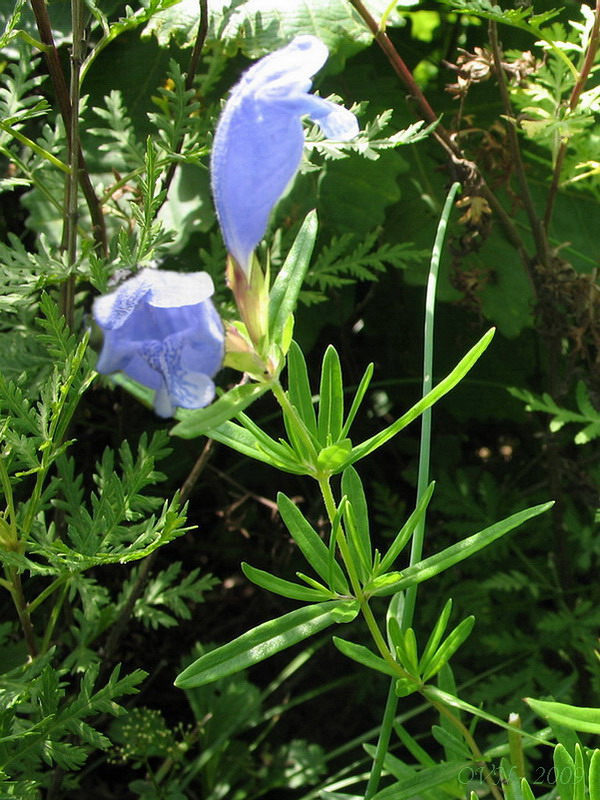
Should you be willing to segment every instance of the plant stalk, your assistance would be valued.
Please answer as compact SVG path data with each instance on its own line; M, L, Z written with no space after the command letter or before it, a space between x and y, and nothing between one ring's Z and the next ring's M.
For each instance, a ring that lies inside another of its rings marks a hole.
M444 205L433 246L426 292L425 309L422 397L426 396L432 388L433 376L433 358L435 303L438 273L444 239L453 203L460 186L456 181L451 187ZM380 732L372 767L364 799L369 800L377 793L382 772L385 756L388 751L399 698L395 692L395 678L390 683ZM431 408L422 414L417 490L417 505L428 486L431 444ZM417 584L406 591L401 625L404 630L412 626L416 602ZM425 519L423 518L415 530L411 544L410 565L416 563L421 559L425 532Z

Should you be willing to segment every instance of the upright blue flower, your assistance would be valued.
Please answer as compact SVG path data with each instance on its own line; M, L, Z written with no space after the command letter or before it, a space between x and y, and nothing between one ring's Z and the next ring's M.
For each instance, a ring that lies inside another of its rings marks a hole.
M248 273L253 251L263 237L271 211L300 165L304 141L301 119L306 114L319 124L326 136L338 140L349 140L359 132L355 116L348 110L324 99L308 94L312 84L310 79L324 64L328 56L328 49L317 37L304 35L295 38L289 45L264 57L249 69L234 88L218 123L213 145L211 169L213 193L219 220L227 248L244 271Z
M96 299L93 306L93 317L104 332L104 344L97 363L97 371L104 374L120 371L156 392L154 404L156 413L163 417L172 417L176 406L193 409L205 407L214 398L215 386L211 379L221 366L224 352L223 326L210 298L214 291L212 278L205 272L183 274L146 268L127 280L111 293Z

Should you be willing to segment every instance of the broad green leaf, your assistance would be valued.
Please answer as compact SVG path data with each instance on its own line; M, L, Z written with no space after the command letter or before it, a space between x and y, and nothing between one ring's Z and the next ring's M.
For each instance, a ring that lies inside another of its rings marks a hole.
M426 409L430 407L453 388L469 371L489 345L494 334L494 329L490 329L482 338L463 358L447 377L438 384L424 397L394 423L379 433L353 448L351 456L348 462L348 466L365 457L385 443L422 414Z
M206 408L193 410L178 409L177 417L180 421L171 431L172 435L184 438L194 438L201 435L208 435L208 431L220 426L237 415L266 392L270 388L268 383L255 383L236 386Z
M299 346L292 340L287 358L288 380L288 392L291 403L296 408L306 427L316 438L317 434L317 424L315 411L305 358Z
M185 669L176 679L175 685L183 689L204 685L247 668L315 634L336 622L335 610L356 605L355 601L331 601L305 606L288 613L280 617L261 624L225 645L202 656Z
M329 573L331 568L329 556L329 550L321 538L304 517L302 513L294 503L282 493L279 493L277 498L278 508L284 522L294 540L309 563L317 573L325 582L329 582ZM349 587L339 564L335 561L332 569L333 583L332 588L341 594L349 594Z
M342 494L346 495L351 506L356 526L357 539L356 543L360 550L362 561L369 570L372 564L372 550L369 527L368 506L362 482L357 472L352 466L344 471L341 482Z
M340 652L349 658L369 668L383 673L393 677L398 677L397 672L382 658L376 655L366 647L334 636L332 638L333 642Z
M229 0L209 0L209 19L208 42L224 42L232 55L241 47L243 55L255 59L286 44L296 35L309 33L318 36L334 54L339 51L344 58L368 46L373 36L356 14L350 14L345 0L249 0L233 3ZM192 46L197 33L198 21L198 9L193 0L184 0L153 16L144 31L144 36L156 36L161 47L166 47L172 38L181 46ZM388 0L365 0L365 4L377 19L382 15L389 4ZM400 21L399 13L395 10L388 22L395 25ZM417 0L402 0L401 6L413 6Z
M380 596L391 594L427 580L477 552L528 520L550 509L555 504L551 501L524 510L510 516L428 558L409 567L404 570L400 579L394 583L374 593Z
M294 312L299 294L309 265L318 229L318 223L316 211L312 211L307 215L299 232L271 289L269 297L269 333L272 341L280 342L287 320Z
M248 579L260 587L277 594L293 599L308 602L315 602L332 599L334 594L325 589L321 590L315 588L310 588L294 583L273 575L265 571L255 568L242 561L241 567L244 574Z
M464 760L445 764L439 764L415 772L414 776L397 782L375 794L372 800L413 800L427 791L450 781L458 776L465 766Z
M543 701L530 698L524 699L536 713L552 722L556 722L574 730L600 734L600 708L590 708L573 706L552 701Z
M409 540L422 517L425 513L436 484L432 482L422 496L416 508L412 513L393 541L385 556L381 560L378 570L379 573L385 573L390 569Z
M333 346L329 345L322 361L318 417L318 436L323 446L333 445L340 439L343 422L344 404L343 384L340 361L337 352Z
M475 622L475 617L471 615L462 621L448 636L430 660L423 665L422 670L423 681L427 681L435 675L450 659L454 653L469 636Z

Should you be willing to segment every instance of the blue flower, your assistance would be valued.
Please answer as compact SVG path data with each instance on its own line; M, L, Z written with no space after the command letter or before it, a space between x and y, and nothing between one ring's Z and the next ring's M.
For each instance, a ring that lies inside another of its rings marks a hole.
M215 386L211 379L221 366L224 350L223 326L210 298L214 291L213 283L209 275L203 272L183 274L146 268L121 284L114 292L96 299L93 306L93 317L104 332L104 343L96 367L97 371L104 374L120 371L156 392L154 404L156 413L163 417L172 417L176 406L193 409L205 407L214 398Z
M304 139L301 118L306 115L319 124L326 136L341 141L353 138L358 132L358 121L350 111L322 98L308 94L312 84L310 79L324 64L328 56L328 48L317 38L309 34L297 37L287 46L264 57L247 71L232 92L219 121L214 139L211 164L212 186L218 217L227 247L242 269L248 274L253 251L263 237L271 210L295 174L301 161Z

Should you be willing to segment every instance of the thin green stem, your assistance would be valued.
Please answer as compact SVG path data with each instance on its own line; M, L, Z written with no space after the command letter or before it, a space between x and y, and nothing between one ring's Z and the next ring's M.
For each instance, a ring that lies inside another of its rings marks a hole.
M272 391L274 395L288 419L294 424L294 429L300 436L311 457L312 462L316 464L317 454L314 443L311 436L297 410L290 401L279 380L275 379L272 383ZM329 519L333 522L333 516Z
M33 627L31 621L28 607L24 595L20 575L16 568L8 568L8 577L12 587L11 595L19 618L29 656L34 659L38 653Z
M426 292L424 330L424 343L422 397L426 396L431 390L433 385L433 360L435 311L437 282L442 251L451 210L461 184L454 182L449 191L441 215L433 247ZM432 409L428 408L424 412L421 419L421 428L417 488L417 505L423 496L429 483ZM425 530L425 517L423 517L417 526L411 542L410 565L421 561ZM403 612L402 625L404 629L412 626L418 585L414 584L406 592Z
M52 154L25 135L0 119L0 130L4 131L38 155L43 158L56 167L67 174L70 174L70 167Z
M362 607L364 597L359 579L342 526L340 524L340 531L337 542L343 560L354 592ZM330 523L332 526L337 515L338 509L331 488L329 476L319 476L318 481Z
M28 608L30 613L36 610L43 602L68 581L69 575L63 575L51 582L33 601L28 603Z
M454 182L445 201L432 251L426 294L424 332L424 347L422 397L432 389L435 304L436 290L440 259L448 221L454 200L460 185ZM373 763L365 794L365 800L370 800L377 792L382 773L385 756L388 751L398 704L398 697L395 692L395 678L390 685ZM427 409L423 414L421 431L417 491L417 504L427 488L429 478L431 427L431 409ZM402 623L404 631L412 625L416 601L417 585L409 588L405 595ZM412 565L421 559L425 532L425 521L423 517L414 533L411 545L410 564Z
M63 583L61 590L53 605L40 647L40 653L45 653L49 648L53 633L59 618L62 607L68 591L68 583ZM29 606L28 611L32 610Z

